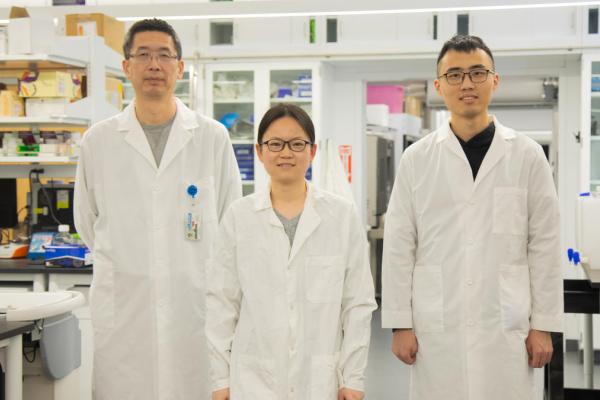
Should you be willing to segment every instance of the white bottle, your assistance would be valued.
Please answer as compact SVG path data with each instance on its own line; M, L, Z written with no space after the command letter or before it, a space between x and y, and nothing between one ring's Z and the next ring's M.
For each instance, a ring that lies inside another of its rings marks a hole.
M58 228L58 233L54 236L52 244L57 246L64 245L72 244L72 240L71 236L69 232L70 228L69 225L64 224L66 225L59 225Z

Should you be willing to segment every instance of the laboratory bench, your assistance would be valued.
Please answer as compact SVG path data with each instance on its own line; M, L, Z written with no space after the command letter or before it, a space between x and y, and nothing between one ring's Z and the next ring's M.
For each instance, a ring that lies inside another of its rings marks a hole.
M590 273L585 268L587 279L580 279L576 280L568 279L564 280L564 313L584 314L584 363L583 368L585 388L564 388L564 360L563 333L552 333L552 339L554 350L554 354L550 363L545 368L545 384L548 400L595 400L600 399L600 389L593 389L593 346L590 342L593 336L592 314L600 314L600 279L595 275ZM587 337L588 343L585 343Z
M52 267L48 267L43 264L35 264L27 259L4 259L0 261L0 289L23 288L33 291L49 291L64 290L74 286L87 286L91 285L92 276L93 270L91 266L76 268Z

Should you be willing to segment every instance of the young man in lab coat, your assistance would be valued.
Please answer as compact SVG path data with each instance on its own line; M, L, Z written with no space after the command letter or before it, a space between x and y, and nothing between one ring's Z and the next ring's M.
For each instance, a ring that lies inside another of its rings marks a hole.
M153 19L136 22L125 37L123 69L135 91L135 100L122 112L91 127L84 137L78 164L75 193L75 219L77 230L94 255L94 274L90 297L91 314L94 332L94 383L96 400L206 400L210 398L207 352L204 331L204 311L205 269L218 221L230 203L241 196L241 181L228 134L223 126L192 111L174 96L176 81L182 77L184 66L180 41L172 27L163 20Z
M561 331L563 322L562 273L560 265L558 203L551 172L541 146L522 134L502 125L488 110L492 95L499 83L492 54L480 38L472 36L456 36L444 44L438 58L435 87L451 114L449 121L407 149L401 160L387 213L384 239L382 324L384 328L394 328L392 352L411 367L410 400L533 400L533 368L540 368L550 361L552 354L550 331Z

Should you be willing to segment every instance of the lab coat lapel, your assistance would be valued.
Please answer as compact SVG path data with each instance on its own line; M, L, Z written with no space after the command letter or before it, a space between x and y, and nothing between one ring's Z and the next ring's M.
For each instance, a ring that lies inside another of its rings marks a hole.
M298 224L290 255L289 262L292 262L294 258L298 253L311 235L317 228L321 222L321 218L314 207L316 198L320 196L311 185L307 183L307 188L308 192L303 211Z
M133 102L119 115L118 126L118 130L121 131L126 132L125 141L127 143L144 158L145 158L155 171L158 169L148 141L136 116L134 102Z
M192 130L199 126L196 116L191 110L187 109L180 100L176 99L177 107L177 114L173 123L158 170L159 175L163 172L182 150L192 138Z
M254 210L257 212L267 212L269 224L273 226L279 227L283 229L283 225L275 213L271 203L270 194L270 184L267 189L262 191L258 192L254 200Z
M475 181L475 190L480 183L494 168L504 157L509 147L508 139L512 139L514 137L514 133L498 123L498 122L494 117L495 133L492 142L483 160Z
M439 131L438 135L438 141L444 141L444 146L454 155L460 159L464 162L469 171L471 170L470 165L467 159L466 155L454 133L451 129L450 125L448 121L444 127Z

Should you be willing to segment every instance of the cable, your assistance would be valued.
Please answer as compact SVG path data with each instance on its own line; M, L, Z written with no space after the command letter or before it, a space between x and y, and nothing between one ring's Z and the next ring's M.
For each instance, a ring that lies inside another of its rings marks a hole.
M33 182L32 175L35 174L37 183L39 183L41 189L47 203L47 206L51 217L54 222L59 225L62 225L61 221L58 219L54 213L52 202L49 196L44 184L41 183L40 179L39 174L45 171L42 169L32 169L29 173L30 192L33 200ZM31 212L33 213L34 211L32 208Z
M33 345L33 350L28 352L26 351L24 346L23 351L22 353L24 358L28 363L32 363L35 362L37 353L38 346L37 345ZM33 355L31 359L27 356L29 355L33 354L31 355Z

